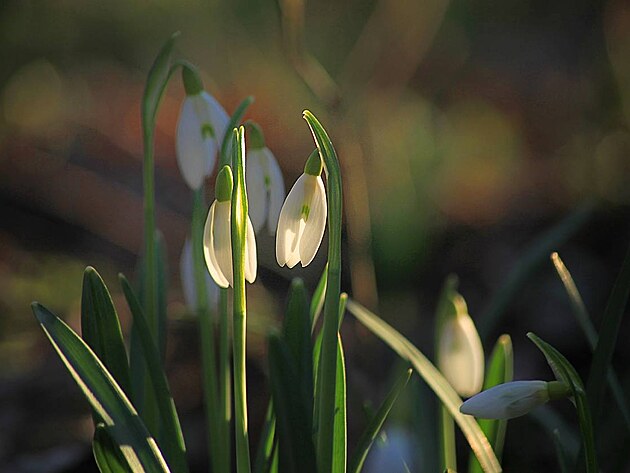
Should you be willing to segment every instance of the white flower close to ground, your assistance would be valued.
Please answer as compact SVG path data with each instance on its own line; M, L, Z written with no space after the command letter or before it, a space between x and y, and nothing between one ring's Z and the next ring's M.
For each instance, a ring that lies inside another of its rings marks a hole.
M464 301L462 310L458 309L455 315L446 319L442 327L438 347L438 361L439 369L460 396L469 397L479 392L483 386L484 372L484 355L481 341L472 319L468 313Z
M326 193L321 176L323 166L319 154L315 151L309 158L305 166L305 171L298 179L287 196L280 213L276 237L276 259L280 266L286 265L290 268L294 267L300 261L303 268L312 262L321 243L326 226L327 212L327 206Z
M480 418L487 419L509 419L521 416L528 413L533 409L550 401L550 385L557 386L545 381L535 380L533 381L515 381L498 385L478 394L464 402L460 408L460 412ZM563 396L557 397L566 397L569 388L563 385L557 387L562 388Z
M188 237L185 241L180 258L180 278L185 304L192 313L197 313L198 309L197 293L195 281L192 241ZM217 285L204 267L204 272L208 307L213 308L217 306L219 289Z

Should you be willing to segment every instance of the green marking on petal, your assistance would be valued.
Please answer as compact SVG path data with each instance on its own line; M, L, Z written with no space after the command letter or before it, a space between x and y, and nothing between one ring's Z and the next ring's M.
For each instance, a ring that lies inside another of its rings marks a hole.
M211 124L207 123L204 123L201 128L201 132L202 136L204 139L211 138L215 138L216 134L214 129Z
M265 175L264 178L264 184L266 189L269 190L271 187L271 181L268 175Z
M308 221L309 216L310 212L310 208L308 204L303 204L300 213L305 222Z

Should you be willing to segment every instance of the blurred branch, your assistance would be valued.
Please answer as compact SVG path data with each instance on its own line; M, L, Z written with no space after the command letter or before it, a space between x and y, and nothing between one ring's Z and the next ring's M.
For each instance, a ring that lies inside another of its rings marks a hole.
M360 99L378 88L386 88L392 95L398 95L407 85L427 51L440 25L448 4L448 0L378 2L348 58L338 83L330 76L322 65L304 47L305 0L280 0L284 46L289 59L297 73L314 94L327 109L340 153L342 170L345 177L346 222L350 260L350 273L354 297L369 308L376 308L378 303L376 279L372 256L368 183L365 169L367 158L362 139L369 139L368 131L350 119L361 106Z
M376 308L378 303L376 281L374 266L371 256L371 226L364 156L357 131L346 123L347 116L342 111L344 104L338 86L322 65L304 49L304 14L305 4L304 0L281 0L282 25L285 48L290 61L297 73L314 94L325 107L332 122L331 129L335 130L335 141L342 157L341 162L342 172L345 177L345 207L350 210L345 212L348 237L350 275L354 297L370 308Z

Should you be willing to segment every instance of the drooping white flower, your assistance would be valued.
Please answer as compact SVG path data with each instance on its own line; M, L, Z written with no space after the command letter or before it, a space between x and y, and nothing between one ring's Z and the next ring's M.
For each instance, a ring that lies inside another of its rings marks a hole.
M249 212L256 234L260 231L266 223L267 229L270 235L274 235L276 231L280 212L286 194L282 173L274 154L265 146L263 134L257 124L249 121L250 135L246 166L246 178Z
M178 165L183 178L191 189L195 190L199 188L206 177L213 171L219 149L229 121L229 117L221 105L209 94L205 91L197 74L188 67L184 67L182 72L187 96L182 105L177 127L176 140L176 153Z
M305 166L304 173L298 179L289 193L282 207L279 218L276 239L276 259L280 266L287 265L290 269L300 262L303 268L313 260L322 240L326 224L327 212L326 194L321 176L322 164L319 154L315 151L309 158Z
M192 244L191 240L187 238L183 247L180 259L180 277L184 297L184 301L189 310L196 313L198 309L197 293L196 286ZM208 307L216 307L218 300L218 296L219 290L217 285L213 280L204 266L204 277L205 281Z
M537 381L516 381L498 385L478 394L464 402L460 408L460 412L480 418L487 419L509 419L523 415L535 408L546 403L551 399L560 399L568 397L571 393L567 385L556 381L548 382L536 380Z
M484 372L484 355L481 341L472 319L468 313L466 304L462 296L453 290L449 296L448 307L444 309L448 311L441 321L440 333L437 352L438 367L458 394L464 397L469 397L479 392L483 386Z
M214 281L221 287L226 288L233 285L232 247L231 236L231 197L233 184L231 171L229 166L224 166L217 176L216 190L216 198L210 208L204 229L204 254L207 267ZM245 243L245 279L251 283L255 282L257 269L256 242L252 224L248 215Z

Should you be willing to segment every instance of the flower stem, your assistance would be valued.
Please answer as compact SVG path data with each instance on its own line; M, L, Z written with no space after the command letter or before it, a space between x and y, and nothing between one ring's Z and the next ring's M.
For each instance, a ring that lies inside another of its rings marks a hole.
M222 448L222 452L226 457L226 472L231 471L231 434L230 430L232 405L231 400L231 373L229 352L230 344L230 334L228 306L228 289L220 288L219 293L219 402L219 409L221 437L223 442Z
M455 439L454 420L446 408L442 405L440 405L440 438L441 467L440 471L446 471L448 470L457 471L457 466L455 444Z
M321 380L317 400L319 408L317 439L317 450L318 468L321 473L331 473L333 465L335 401L338 340L339 309L341 266L342 187L341 175L337 156L329 137L317 119L308 111L304 111L304 117L310 128L326 169L329 239L327 285L325 294L322 344L318 375Z
M244 177L245 139L242 125L239 130L234 129L234 138L232 144L232 163L234 175L234 190L232 195L231 220L232 253L233 263L233 351L236 456L237 473L249 473L251 469L250 465L248 431L247 401L246 394L246 301L245 278L245 241L248 207Z
M194 197L192 223L192 240L194 272L198 314L200 325L204 396L207 426L208 430L208 443L213 472L229 473L226 456L221 447L222 435L218 413L219 402L217 396L219 389L217 385L217 377L214 324L211 312L207 302L206 271L203 253L203 233L206 210L204 199L204 186L194 192Z

